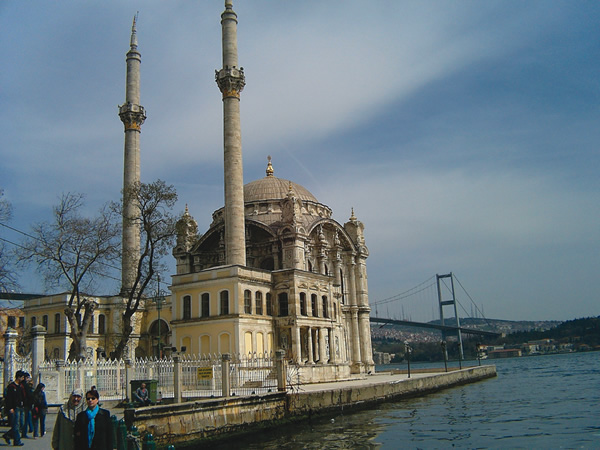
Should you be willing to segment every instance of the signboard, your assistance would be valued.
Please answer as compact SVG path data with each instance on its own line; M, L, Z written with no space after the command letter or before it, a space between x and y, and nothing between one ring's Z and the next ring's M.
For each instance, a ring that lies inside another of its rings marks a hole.
M197 379L200 380L205 380L212 379L213 377L213 368L211 367L200 367L198 368L197 369Z

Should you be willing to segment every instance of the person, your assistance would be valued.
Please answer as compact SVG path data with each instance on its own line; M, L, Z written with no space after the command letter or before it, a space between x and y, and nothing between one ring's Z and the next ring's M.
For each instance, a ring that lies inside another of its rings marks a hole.
M34 392L33 380L29 373L25 372L25 378L22 383L23 399L23 415L21 425L22 433L22 437L26 439L28 438L27 433L29 432L33 434L33 422L32 418L33 400L33 390Z
M21 388L21 384L25 378L25 373L20 370L15 373L15 379L7 387L5 393L5 410L9 419L10 428L8 432L4 433L3 437L7 444L10 445L10 441L13 440L13 446L23 446L20 433L20 423L18 410L23 407L23 396Z
M97 450L113 450L113 445L112 438L113 434L111 428L110 412L99 407L99 393L95 390L89 390L86 394L86 400L87 408L84 412L79 413L75 422L75 448L78 450L88 449Z
M74 426L77 415L84 410L84 404L82 401L83 390L75 388L72 392L67 402L61 406L57 415L52 437L52 448L55 450L75 450L74 437Z
M46 434L45 431L45 423L48 406L44 390L45 390L45 386L43 383L39 383L35 390L33 394L33 409L32 413L33 417L33 433L34 438L40 436L38 437L42 437Z
M141 386L135 391L134 396L134 400L141 404L143 406L147 406L151 404L151 402L149 398L149 392L146 386L146 383L141 383Z

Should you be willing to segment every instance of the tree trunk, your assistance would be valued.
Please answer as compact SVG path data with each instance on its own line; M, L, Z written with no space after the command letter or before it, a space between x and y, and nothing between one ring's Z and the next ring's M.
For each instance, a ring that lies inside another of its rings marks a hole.
M115 359L122 359L125 348L133 331L133 327L131 325L131 320L132 314L130 314L126 311L122 317L122 325L121 329L122 333L119 341L115 349Z

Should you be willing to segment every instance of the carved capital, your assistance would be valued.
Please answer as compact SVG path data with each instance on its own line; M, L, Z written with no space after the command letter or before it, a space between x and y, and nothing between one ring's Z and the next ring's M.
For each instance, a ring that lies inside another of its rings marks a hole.
M238 69L234 67L227 67L215 72L215 80L219 88L223 95L223 99L232 97L239 99L241 91L242 91L245 85L245 78L243 68Z
M119 115L125 127L125 131L130 130L141 131L141 125L145 122L146 116L145 109L140 105L129 103L125 103L119 107Z

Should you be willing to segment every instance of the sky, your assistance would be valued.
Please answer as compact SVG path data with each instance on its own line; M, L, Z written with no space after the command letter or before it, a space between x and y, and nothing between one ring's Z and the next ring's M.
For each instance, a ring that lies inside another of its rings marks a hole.
M246 86L240 97L245 183L264 177L268 154L272 156L276 176L301 184L333 210L334 219L343 224L353 211L365 225L370 300L378 315L424 321L437 317L437 298L431 284L437 274L456 274L456 298L469 314L475 303L486 317L513 320L563 320L600 315L600 298L595 282L600 265L600 77L600 3L593 1L406 1L279 2L237 0L239 64L245 69ZM13 206L12 227L28 232L32 224L46 220L63 192L86 193L86 211L92 215L107 201L118 200L122 186L123 128L116 109L125 99L125 62L133 16L139 11L137 28L141 65L141 102L148 116L141 133L142 181L163 180L175 186L179 197L177 213L187 206L202 232L209 228L212 212L223 205L222 102L213 74L221 67L221 17L224 1L27 1L0 1L0 187ZM44 288L35 273L23 272L20 281L23 292L41 292ZM18 241L20 235L0 227L1 238Z

